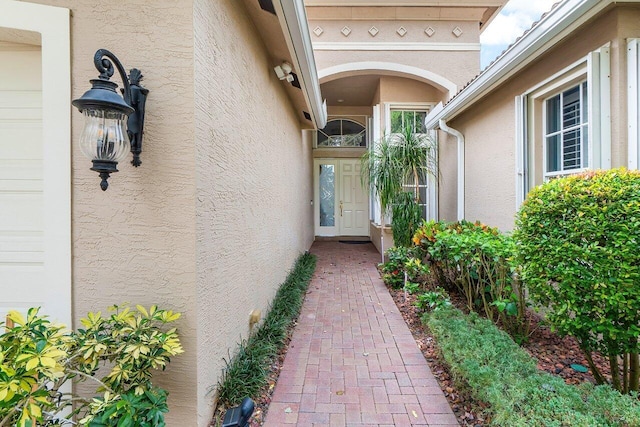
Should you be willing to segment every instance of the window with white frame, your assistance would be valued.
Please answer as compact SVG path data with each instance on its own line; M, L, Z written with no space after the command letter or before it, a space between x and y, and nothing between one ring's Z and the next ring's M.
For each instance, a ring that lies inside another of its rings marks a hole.
M425 140L425 144L430 144L433 140L433 135L426 130L425 123L425 119L432 106L428 104L387 104L387 127L389 135L400 134L407 129ZM420 177L418 185L419 204L423 219L433 219L434 217L432 205L434 198L431 193L430 188L435 187L432 177ZM403 186L406 192L415 192L416 187L413 179L409 179ZM430 146L429 149L435 150L435 146Z
M544 103L544 115L545 119L544 134L544 173L545 179L578 171L589 167L588 126L588 92L586 80L561 92L547 99Z
M518 209L531 188L555 177L579 172L586 169L607 169L611 167L610 66L610 57L609 46L605 45L568 67L549 77L516 98L516 205Z
M413 132L422 134L426 133L425 120L428 110L429 109L419 110L395 109L391 109L390 114L390 133L402 133L403 130L408 128Z
M366 127L352 119L335 118L329 120L324 128L317 131L317 147L367 147Z

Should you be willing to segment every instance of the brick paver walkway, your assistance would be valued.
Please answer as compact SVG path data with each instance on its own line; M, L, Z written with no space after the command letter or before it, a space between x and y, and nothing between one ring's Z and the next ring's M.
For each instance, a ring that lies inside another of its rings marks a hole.
M458 426L455 416L409 330L380 278L375 266L379 261L379 254L371 244L347 244L335 242L316 242L310 251L318 256L318 263L267 414L265 427L277 427L285 425L312 426Z

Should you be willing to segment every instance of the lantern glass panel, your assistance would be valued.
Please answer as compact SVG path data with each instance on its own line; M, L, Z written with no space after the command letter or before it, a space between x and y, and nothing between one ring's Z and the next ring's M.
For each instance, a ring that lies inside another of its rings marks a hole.
M93 160L98 160L119 162L125 157L130 150L130 142L126 130L127 115L119 111L94 109L85 109L83 113L85 124L80 140L80 148L84 155Z

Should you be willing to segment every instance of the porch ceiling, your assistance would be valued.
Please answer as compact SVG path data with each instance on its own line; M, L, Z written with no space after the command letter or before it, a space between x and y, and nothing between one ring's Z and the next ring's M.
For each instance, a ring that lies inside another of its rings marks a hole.
M327 106L371 106L373 102L373 98L379 85L380 76L374 75L361 75L342 78L331 81L321 84L321 91L327 102Z

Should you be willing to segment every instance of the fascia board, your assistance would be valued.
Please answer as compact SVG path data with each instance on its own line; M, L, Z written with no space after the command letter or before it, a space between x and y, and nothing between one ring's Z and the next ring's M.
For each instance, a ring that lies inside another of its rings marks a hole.
M491 16L488 21L484 23L480 29L480 33L481 35L495 19L505 7L506 3L502 3L497 9Z
M317 71L304 4L303 0L274 0L273 4L294 63L294 68L297 73L303 92L304 97L314 124L317 128L321 129L325 127L327 119L326 105L322 99Z
M567 0L554 9L528 33L510 47L509 50L483 71L477 79L473 81L438 112L434 111L425 118L426 129L436 129L440 119L451 120L494 89L500 84L518 72L545 52L546 48L550 46L605 8L613 2L613 0Z

